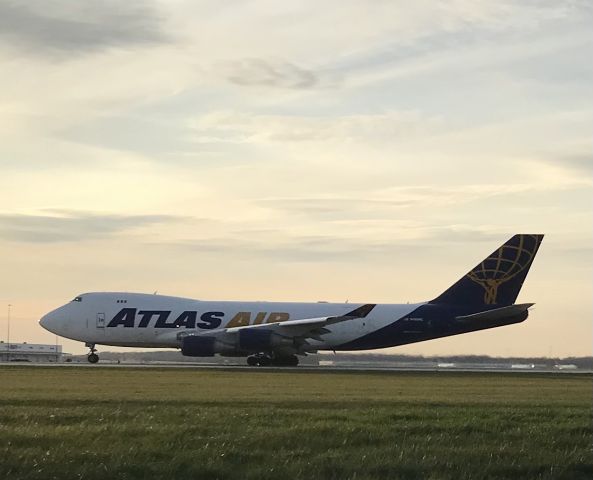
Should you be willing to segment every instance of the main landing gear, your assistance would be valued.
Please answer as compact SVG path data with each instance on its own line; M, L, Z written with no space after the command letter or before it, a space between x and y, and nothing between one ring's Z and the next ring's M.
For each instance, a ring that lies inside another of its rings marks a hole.
M97 351L94 343L85 343L85 346L89 347L90 351L87 357L88 362L92 363L93 364L97 363L99 361L99 357L95 352Z
M296 367L299 363L299 358L295 355L280 356L265 354L267 353L258 353L247 357L247 364L250 366L292 366Z

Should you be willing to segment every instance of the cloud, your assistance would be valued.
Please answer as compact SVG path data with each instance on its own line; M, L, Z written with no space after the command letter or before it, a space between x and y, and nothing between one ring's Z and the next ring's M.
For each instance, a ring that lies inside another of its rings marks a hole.
M460 1L443 4L435 10L429 1L424 6L431 9L432 24L426 17L404 36L399 30L385 36L385 41L359 49L348 55L337 58L325 67L343 74L348 87L381 88L381 83L391 85L398 80L418 78L422 81L431 76L437 77L442 84L451 82L450 77L474 76L490 69L496 77L506 71L511 78L527 77L538 82L549 82L553 77L563 82L582 83L590 77L590 69L577 60L590 50L589 27L593 10L584 2L471 2ZM463 83L455 83L455 88L463 88ZM421 90L422 83L415 86Z
M390 141L394 139L406 139L430 132L438 131L442 126L442 122L437 118L428 118L415 111L395 111L372 114L313 116L251 114L233 111L217 111L195 118L190 122L198 141L243 142L259 143L276 142L300 142L345 141L360 139L366 142L377 141Z
M65 58L78 54L95 52L112 47L123 47L137 45L148 45L168 41L161 28L161 20L150 4L145 2L93 1L74 3L63 0L54 0L41 2L0 2L0 37L4 45L38 56L47 56Z
M398 247L396 243L362 241L329 235L304 235L284 236L279 232L271 232L267 241L263 242L256 237L248 238L220 237L216 238L195 239L164 245L169 248L173 247L199 253L223 255L227 258L232 257L242 259L256 259L266 261L274 260L290 262L329 262L347 259L354 260L361 260L377 256L382 257L394 252Z
M258 206L277 212L278 216L284 218L298 219L306 221L321 221L335 223L358 221L389 221L400 216L402 210L413 206L418 200L405 196L390 198L370 198L339 196L312 196L306 197L280 198L276 197L260 199L256 202Z
M548 191L553 189L545 186L522 184L476 184L470 185L443 187L427 185L407 186L368 191L364 197L350 194L317 196L285 197L276 197L262 198L256 201L259 206L280 212L280 216L294 216L310 217L326 221L361 220L391 220L400 216L403 209L422 207L433 209L502 197L507 198L512 195L519 195L540 190Z
M292 215L297 214L320 217L337 220L345 216L349 218L356 214L374 213L373 217L379 214L394 210L411 206L415 201L411 198L376 199L343 197L308 197L304 198L276 198L262 199L258 202L261 206L284 211Z
M186 128L181 122L173 120L164 121L157 117L134 115L100 115L86 121L80 122L56 132L57 136L66 140L118 150L135 152L143 155L161 158L164 154L195 153L199 148L187 138Z
M124 215L91 213L68 210L46 210L46 214L40 215L8 214L0 214L0 238L4 240L31 243L50 243L82 241L108 237L140 227L172 222L181 218L173 215Z
M593 155L590 153L584 153L582 154L578 154L561 157L553 162L557 165L561 165L570 170L572 170L578 173L589 174L593 173Z
M169 251L178 249L213 257L235 258L241 260L296 262L313 262L320 263L342 261L354 262L365 261L381 261L386 258L404 261L413 253L437 248L446 243L489 242L494 246L514 234L501 228L485 225L431 225L420 222L393 221L394 227L391 231L375 229L376 225L367 225L362 221L349 225L339 222L325 232L307 233L298 228L278 228L259 229L248 228L230 231L215 235L169 242L154 243L155 246L165 247Z
M222 67L223 72L228 81L236 85L253 87L252 86L268 87L292 89L309 89L318 86L320 82L320 77L314 72L289 62L281 60L269 60L258 58L250 58L223 63Z

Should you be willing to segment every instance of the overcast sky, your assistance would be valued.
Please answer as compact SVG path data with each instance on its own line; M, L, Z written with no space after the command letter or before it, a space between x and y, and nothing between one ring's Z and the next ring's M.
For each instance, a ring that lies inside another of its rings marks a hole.
M592 221L593 165L591 138L593 114L593 5L589 0L561 1L354 1L294 2L262 1L19 1L0 2L0 301L12 304L12 341L53 342L55 338L36 324L40 316L82 292L113 290L155 292L203 299L380 302L411 302L432 299L514 233L546 233L546 237L518 300L537 303L527 323L388 350L399 353L521 355L590 355L592 347L593 225ZM82 344L64 340L65 351L83 353ZM5 339L6 313L0 314L0 338Z

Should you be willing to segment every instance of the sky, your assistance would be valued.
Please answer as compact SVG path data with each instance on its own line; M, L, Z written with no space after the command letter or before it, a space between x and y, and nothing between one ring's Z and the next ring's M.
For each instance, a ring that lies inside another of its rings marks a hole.
M574 356L593 354L593 153L591 141L593 113L593 6L590 1L528 0L377 1L341 0L286 2L270 1L19 1L0 2L0 339L6 340L8 303L11 307L11 340L53 344L55 338L36 323L43 314L88 290L154 292L203 299L406 303L433 299L514 233L547 234L518 300L537 303L523 324L389 349L382 353ZM65 352L84 353L83 344L61 339Z

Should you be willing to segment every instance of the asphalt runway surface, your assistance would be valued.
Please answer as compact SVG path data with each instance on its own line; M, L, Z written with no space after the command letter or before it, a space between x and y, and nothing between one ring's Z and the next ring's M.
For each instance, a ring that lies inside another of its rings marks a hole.
M212 363L193 364L183 363L158 362L148 363L129 363L101 362L94 364L82 362L40 363L26 362L0 362L0 366L39 367L45 367L58 368L62 367L79 368L162 368L182 369L213 370L278 371L347 372L437 372L450 373L454 372L463 373L504 373L515 374L519 373L542 374L592 374L593 370L586 369L522 368L513 368L441 367L393 366L358 366L354 365L326 366L304 365L293 367L255 367L239 364L227 364L223 365Z

